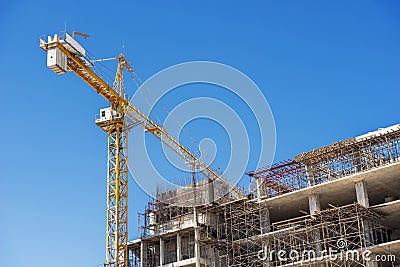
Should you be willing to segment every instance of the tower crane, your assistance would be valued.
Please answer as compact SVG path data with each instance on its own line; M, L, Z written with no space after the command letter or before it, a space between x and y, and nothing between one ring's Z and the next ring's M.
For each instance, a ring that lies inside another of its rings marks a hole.
M89 35L76 32L71 35L67 33L62 36L58 35L48 36L46 40L40 38L40 46L47 54L47 66L58 74L64 74L69 70L77 75L110 103L110 107L100 110L100 117L95 123L107 133L108 143L107 185L106 236L106 266L119 267L128 267L128 253L127 249L128 235L128 160L127 156L128 146L128 132L131 125L140 125L173 150L187 162L196 162L196 169L211 181L219 180L231 189L231 193L237 197L243 197L242 193L226 181L167 132L165 128L157 124L128 101L124 84L124 71L133 72L133 69L123 54L117 56L118 64L113 86L106 83L94 70L94 60L89 60L86 50L75 40L74 35L89 37Z

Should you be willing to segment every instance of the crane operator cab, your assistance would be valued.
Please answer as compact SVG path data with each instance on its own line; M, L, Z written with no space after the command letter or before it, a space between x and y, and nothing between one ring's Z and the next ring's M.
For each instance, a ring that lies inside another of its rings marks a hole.
M123 116L116 111L109 107L110 108L106 108L100 109L100 114L96 115L96 117L95 121L96 125L102 128L103 128L104 132L108 130L108 126L112 125L110 124L121 123L123 120Z

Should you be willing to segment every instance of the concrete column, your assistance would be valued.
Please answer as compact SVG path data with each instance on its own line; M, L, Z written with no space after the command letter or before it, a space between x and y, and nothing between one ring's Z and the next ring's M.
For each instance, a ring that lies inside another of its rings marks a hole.
M195 260L195 267L200 267L200 243L199 245L200 234L198 226L198 219L197 210L195 206L193 216L194 214L194 234L195 242L194 246Z
M266 192L266 188L264 184L263 185L264 180L260 178L256 178L257 194L257 198L261 198L266 196L267 195Z
M200 267L200 256L201 256L200 252L199 235L199 229L196 225L195 232L195 250L194 248L195 256L195 267Z
M355 183L356 194L357 198L357 202L361 205L367 208L369 207L369 201L368 194L365 183L364 181L360 181Z
M311 166L307 165L305 165L306 176L307 180L307 184L308 186L312 186L316 184L314 174L312 170Z
M265 207L260 212L261 221L260 222L261 234L264 234L268 232L269 231L270 221L270 216L269 209ZM264 205L264 203L263 203L259 205Z
M145 241L141 240L140 247L140 267L144 267L144 260L145 262L144 255L145 255L144 251L145 249L144 242Z
M309 210L311 215L315 214L316 212L321 211L320 200L319 195L317 194L313 194L309 195Z
M352 158L354 169L357 172L361 171L361 156L360 151L355 151L353 154L353 160Z
M209 203L213 203L214 201L214 184L212 179L209 179L208 182L208 199Z
M315 214L316 212L321 211L320 198L318 194L312 194L310 195L309 196L309 210L311 215ZM312 234L315 244L315 249L318 256L320 254L322 250L321 237L319 230L317 230L312 233ZM324 266L324 264L317 264L316 266L320 267Z
M181 236L178 232L177 237L177 261L181 261L182 260L182 256L181 243L182 243L181 240Z
M359 181L355 183L357 202L361 205L367 208L369 207L369 200L368 193L366 187L366 185L364 181ZM373 245L374 237L373 233L371 229L372 228L369 221L367 220L363 220L363 226L365 242L364 246L368 246Z
M160 266L162 266L164 262L164 241L161 237L160 240L160 258L159 263L160 261Z
M260 224L261 234L264 234L269 232L270 220L270 213L265 201L259 204L263 207L260 211ZM262 248L266 254L266 259L262 261L262 266L265 267L271 267L272 263L270 262L269 251L271 251L271 246L267 238L266 240L262 241ZM257 188L259 188L258 185L257 183ZM257 181L259 180L258 178ZM260 196L259 194L258 197Z

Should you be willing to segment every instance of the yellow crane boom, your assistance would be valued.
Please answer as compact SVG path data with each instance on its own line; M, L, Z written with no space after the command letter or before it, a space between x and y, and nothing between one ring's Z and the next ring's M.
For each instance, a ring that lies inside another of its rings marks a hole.
M229 188L240 196L243 196L242 193L226 181L212 169L181 144L162 127L161 127L144 114L127 100L123 98L109 85L104 81L82 61L80 57L72 53L58 41L56 41L47 43L43 48L47 51L50 47L54 46L60 49L68 58L67 64L68 68L76 74L83 80L91 86L95 91L101 95L113 105L124 110L130 118L137 122L141 122L143 127L172 149L186 161L196 161L196 164L201 171L206 177L210 177L214 179L218 179L230 187ZM127 63L123 55L119 55L121 59Z
M165 128L158 125L127 100L123 91L123 70L132 71L132 68L122 54L118 58L118 68L113 87L108 84L92 70L93 62L87 59L85 50L72 36L66 33L64 39L55 34L53 39L50 35L47 41L40 39L40 47L47 52L48 56L47 66L58 74L64 74L68 69L76 74L98 93L110 102L111 107L116 113L116 119L99 125L108 133L108 187L106 241L106 262L107 266L128 267L127 246L128 231L127 224L128 175L127 160L127 128L124 120L119 118L128 117L131 121L139 124L182 157L187 162L196 162L195 168L211 181L218 180L225 184L236 197L243 197L243 194L225 180L206 164L197 157L168 133Z

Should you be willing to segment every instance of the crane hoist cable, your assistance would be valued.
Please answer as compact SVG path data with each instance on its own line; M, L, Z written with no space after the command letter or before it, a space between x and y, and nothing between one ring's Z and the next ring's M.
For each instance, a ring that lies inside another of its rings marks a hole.
M159 100L157 103L173 120L179 128L183 129L182 130L196 146L197 147L199 147L199 143L183 126L162 102ZM155 99L153 100L157 100L155 96L149 87L143 83L143 82L139 75L133 70L129 72L132 80L134 80L139 89L139 87L140 87L135 78L136 77L139 82L143 85L145 85L141 87L143 88L150 93L149 94ZM149 108L151 108L150 102L143 92L144 91L140 91L141 95L145 98L146 103L148 104ZM203 152L208 159L212 160L211 156L206 152L208 151L203 151ZM221 170L221 168L214 162L211 164L214 166L219 170ZM157 115L157 119L161 126L163 124Z
M83 80L91 86L95 90L111 103L111 105L123 109L126 113L133 121L140 122L143 127L161 141L173 150L187 162L196 162L196 166L200 172L204 174L209 179L218 180L225 184L235 196L244 197L243 193L242 193L219 175L206 164L198 158L190 151L169 134L164 127L158 125L134 106L127 100L118 95L118 93L114 91L112 87L103 80L94 72L81 54L72 52L57 38L54 40L47 42L41 40L41 47L46 51L50 48L57 48L65 54L68 59L67 63L70 70L74 72Z

